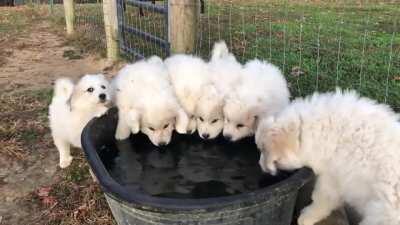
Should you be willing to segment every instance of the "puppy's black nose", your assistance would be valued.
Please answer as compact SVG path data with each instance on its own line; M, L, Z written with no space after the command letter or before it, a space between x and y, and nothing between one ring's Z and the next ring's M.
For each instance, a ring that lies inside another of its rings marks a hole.
M102 100L106 99L106 94L103 93L99 95L99 98Z
M230 135L224 135L225 136L223 137L229 141L233 140L232 139L232 136Z
M160 141L159 146L164 146L168 143L164 142L161 142Z
M202 134L202 137L205 139L207 139L211 136L207 133L203 133L205 134Z
M99 95L100 100L105 100L106 98L106 94L103 93Z

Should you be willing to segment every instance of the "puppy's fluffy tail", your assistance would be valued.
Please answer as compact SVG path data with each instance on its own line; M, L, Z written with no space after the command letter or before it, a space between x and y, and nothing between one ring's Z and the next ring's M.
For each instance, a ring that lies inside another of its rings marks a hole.
M218 41L220 42L216 42L213 47L211 59L212 61L218 59L229 56L230 55L229 50L225 42L226 41Z
M53 100L56 100L62 102L67 102L71 97L73 92L74 86L73 82L69 79L65 78L61 78L55 81L54 93Z

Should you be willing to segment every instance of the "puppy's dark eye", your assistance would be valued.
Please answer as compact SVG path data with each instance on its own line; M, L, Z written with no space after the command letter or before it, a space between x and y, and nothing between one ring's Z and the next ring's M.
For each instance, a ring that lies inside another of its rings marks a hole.
M164 129L166 129L169 125L170 124L166 124L163 128Z
M200 121L203 122L205 120L201 117L199 117Z
M103 89L105 89L107 88L103 85L101 85L102 90Z
M94 91L94 89L95 88L91 87L87 89L87 92L91 92L90 93Z
M241 128L245 126L242 124L237 124L236 128L237 126L237 128Z
M154 131L155 129L153 127L149 127L149 130Z
M218 120L219 119L214 119L214 121L213 119L211 123L213 124L217 122Z

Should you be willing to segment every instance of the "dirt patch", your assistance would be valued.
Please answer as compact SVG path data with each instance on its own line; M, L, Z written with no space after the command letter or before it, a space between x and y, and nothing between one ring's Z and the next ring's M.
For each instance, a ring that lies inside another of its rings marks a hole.
M88 172L88 167L81 150L75 149L73 153L75 159L73 165L64 171L58 167L58 153L53 144L48 125L47 112L52 93L51 86L55 79L62 77L76 78L88 73L99 73L108 68L106 61L98 56L90 55L77 48L68 45L68 40L64 37L55 33L51 23L44 20L35 20L26 31L11 36L7 35L0 38L0 168L0 224L10 225L21 224L114 224L111 215L100 189L92 180Z
M98 57L84 54L70 46L65 46L66 39L50 32L51 28L49 23L45 22L40 22L27 37L17 38L13 43L5 42L5 44L0 44L0 49L8 54L2 54L0 58L3 65L0 71L0 87L12 85L16 84L21 85L26 85L26 89L49 87L56 78L61 77L69 77L76 78L86 73L97 73L102 71L106 64L105 60ZM72 53L74 57L70 57Z

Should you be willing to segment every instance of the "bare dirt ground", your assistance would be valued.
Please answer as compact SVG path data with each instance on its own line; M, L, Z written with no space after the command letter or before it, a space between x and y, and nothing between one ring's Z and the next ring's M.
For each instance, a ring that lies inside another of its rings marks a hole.
M73 165L66 170L61 170L58 166L58 153L53 145L48 126L47 117L47 107L51 98L51 85L57 77L68 77L77 78L86 73L101 73L106 66L105 60L95 56L83 53L79 49L66 45L67 41L63 36L55 33L51 23L45 20L39 20L29 25L29 32L0 38L0 186L0 224L14 225L43 224L112 224L111 215L99 188L90 178L87 166L80 150L74 150L75 159ZM96 213L87 213L92 210Z
M49 23L43 21L35 26L29 36L17 38L14 40L4 41L1 45L2 50L6 56L0 71L0 84L2 88L12 87L17 86L29 89L49 87L56 78L65 76L75 78L87 73L92 73L101 72L105 65L104 59L97 59L92 56L86 56L80 59L68 60L68 58L64 57L66 52L74 52L73 48L65 45L65 38L59 36L53 33L49 32L51 28Z

